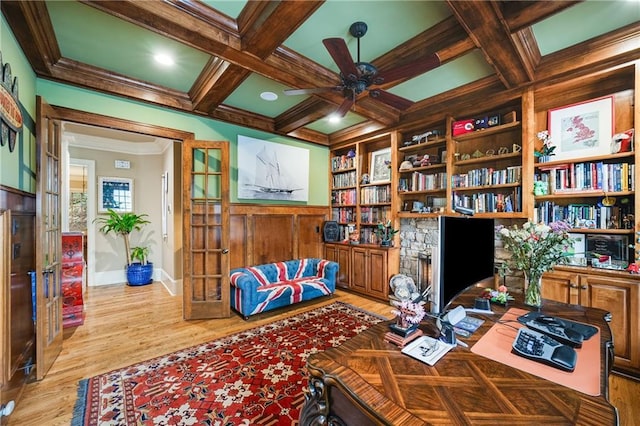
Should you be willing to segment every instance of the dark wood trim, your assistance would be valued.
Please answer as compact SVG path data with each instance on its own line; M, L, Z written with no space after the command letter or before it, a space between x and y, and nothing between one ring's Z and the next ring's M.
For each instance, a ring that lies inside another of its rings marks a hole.
M103 115L68 108L59 106L54 106L57 115L56 118L67 121L126 131L181 141L188 139L195 139L194 133L166 127Z

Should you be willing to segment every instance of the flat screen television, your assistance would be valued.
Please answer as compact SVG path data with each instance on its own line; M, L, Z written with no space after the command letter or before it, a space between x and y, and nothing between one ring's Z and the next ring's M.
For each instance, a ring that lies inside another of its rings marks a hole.
M445 311L449 303L460 293L472 285L486 278L493 277L495 269L494 261L495 255L495 227L494 220L490 218L462 217L457 216L438 216L438 242L432 253L432 277L431 286L430 309L433 314L438 314Z

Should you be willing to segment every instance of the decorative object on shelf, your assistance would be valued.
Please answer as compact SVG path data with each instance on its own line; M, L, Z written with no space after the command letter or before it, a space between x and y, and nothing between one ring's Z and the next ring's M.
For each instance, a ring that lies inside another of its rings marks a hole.
M412 140L413 142L418 144L422 143L423 138L425 143L428 141L428 137L433 135L435 133L432 131L427 131L421 134L412 136Z
M611 143L611 152L612 154L620 152L629 152L633 150L633 140L634 130L633 128L623 132L613 135Z
M553 137L557 146L556 154L558 159L567 159L610 154L611 139L613 134L613 126L614 108L613 95L599 98L558 108L548 110L549 135Z
M533 192L535 196L540 196L547 195L548 193L548 182L542 181L535 181L534 184Z
M633 274L640 274L640 266L636 263L630 263L626 270Z
M393 242L393 236L400 231L392 228L392 224L390 220L386 222L379 222L375 230L375 233L379 242L381 246L386 247L392 246Z
M498 236L502 241L505 250L512 256L500 265L500 273L503 277L514 270L523 270L525 277L525 304L539 308L542 304L541 297L541 281L543 273L551 269L558 264L565 263L574 241L569 234L570 226L565 222L553 222L548 225L535 223L528 221L519 228L516 224L511 227L497 226Z
M370 183L370 179L369 174L366 173L361 176L361 184L365 185Z
M355 158L356 154L356 153L354 149L350 149L347 154L347 158Z
M505 285L501 285L497 290L488 288L484 289L480 296L481 298L486 299L494 303L505 305L509 301L515 299L508 293L508 289Z
M556 146L552 145L552 141L548 130L544 130L537 133L538 140L542 142L542 146L540 150L534 150L534 157L537 158L538 162L542 163L550 161L551 156L555 155L554 150L555 152Z
M385 148L371 153L370 171L371 177L371 183L385 182L389 182L391 178L391 171L390 167L391 161L391 148Z
M399 168L400 171L409 170L413 168L413 164L409 161L406 160L402 162Z
M454 121L452 124L452 132L453 136L457 136L474 131L474 127L475 119L466 119L464 120Z

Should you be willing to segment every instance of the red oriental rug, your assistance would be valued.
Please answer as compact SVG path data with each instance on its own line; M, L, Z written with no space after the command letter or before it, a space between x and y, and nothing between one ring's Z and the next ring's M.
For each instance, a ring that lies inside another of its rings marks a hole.
M345 303L335 303L268 324L81 381L72 425L298 425L299 414L305 400L303 390L307 385L306 361L309 355L340 344L385 319Z

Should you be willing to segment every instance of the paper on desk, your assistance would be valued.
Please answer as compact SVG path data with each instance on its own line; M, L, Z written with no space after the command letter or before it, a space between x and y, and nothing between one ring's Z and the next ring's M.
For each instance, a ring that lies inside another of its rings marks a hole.
M407 345L401 352L427 364L432 366L450 350L454 347L454 345L450 345L428 336L421 336L421 337Z

